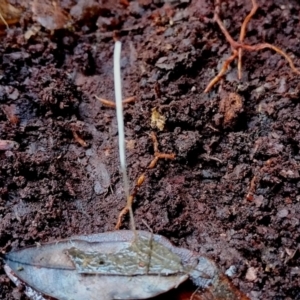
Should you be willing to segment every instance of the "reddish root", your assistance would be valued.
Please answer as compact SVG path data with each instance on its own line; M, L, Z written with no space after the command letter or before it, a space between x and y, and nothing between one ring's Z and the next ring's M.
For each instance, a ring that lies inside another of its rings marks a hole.
M210 82L207 86L204 92L207 93L208 93L215 84L218 83L227 71L232 61L236 59L237 55L238 54L236 50L235 50L233 54L224 62L222 67L220 71Z
M134 199L140 187L143 183L145 180L145 174L143 173L138 179L134 188L133 192L129 197L126 205L119 214L115 228L117 230L119 230L122 224L122 219L129 211L132 206Z
M253 16L257 12L258 6L256 0L252 0L252 8L249 14L245 18L242 24L239 38L239 42L236 42L231 36L220 18L220 0L216 0L216 4L215 8L214 17L215 20L219 26L226 39L231 46L233 53L224 63L220 71L209 83L206 88L204 92L206 93L210 91L214 85L218 83L227 71L229 66L232 61L238 58L238 78L241 79L242 77L242 60L243 50L250 51L257 51L265 49L271 49L279 54L285 58L293 72L300 75L300 71L295 66L290 56L283 51L279 48L271 44L265 43L254 45L250 45L244 44L244 41L248 24Z
M114 101L113 103L113 101L98 97L99 96L94 95L96 98L97 99L104 105L111 108L116 108L116 105ZM123 105L125 105L136 101L136 97L134 96L132 97L127 98L122 101Z
M132 206L135 196L136 196L139 189L145 180L146 176L144 172L138 179L134 188L133 192L130 196L128 200L126 205L119 214L115 228L116 230L120 229L120 228L122 224L122 218L128 213ZM150 163L147 169L151 169L155 167L159 159L175 159L175 154L171 154L161 153L158 150L158 141L156 136L154 132L152 132L150 136L151 136L153 142L154 154L154 158Z
M245 18L241 27L240 35L239 40L241 44L242 42L243 44L246 33L246 31L248 24L253 16L256 12L258 8L258 6L256 2L256 0L252 0L252 8L249 14ZM238 51L238 79L241 80L242 76L242 52L243 54L242 48L239 48Z

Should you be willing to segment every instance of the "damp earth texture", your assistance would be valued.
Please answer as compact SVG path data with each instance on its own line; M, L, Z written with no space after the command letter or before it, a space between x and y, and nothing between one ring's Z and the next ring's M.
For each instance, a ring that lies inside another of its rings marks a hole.
M145 179L132 203L137 229L149 231L167 238L176 246L194 251L213 260L223 273L235 265L233 284L251 299L300 299L299 255L300 233L300 89L299 78L281 55L269 49L249 52L243 51L241 81L237 77L237 61L233 61L223 78L207 93L203 93L208 84L218 73L226 59L232 55L230 45L214 20L215 1L194 0L162 1L157 0L115 1L44 1L46 6L42 10L37 1L10 0L10 5L23 11L20 18L17 11L1 3L0 10L9 27L0 19L0 246L2 254L25 247L61 240L72 236L113 231L119 214L126 204L119 169L116 111L100 102L95 96L114 101L113 62L114 38L122 40L123 98L136 97L124 109L127 160L131 187L144 171ZM257 1L259 8L248 24L244 42L253 45L265 42L275 45L290 55L296 67L300 68L300 45L299 0ZM220 18L233 39L238 41L242 23L252 7L251 0L220 1ZM0 299L26 299L21 289L16 288L6 275L3 268L4 262L0 259ZM174 289L167 295L155 298L189 299L196 288L187 281L181 289ZM154 168L147 169L155 154L150 132L155 132L160 153L175 154L175 159L159 159ZM120 230L130 228L129 217L124 216ZM76 260L81 255L73 249L69 254Z

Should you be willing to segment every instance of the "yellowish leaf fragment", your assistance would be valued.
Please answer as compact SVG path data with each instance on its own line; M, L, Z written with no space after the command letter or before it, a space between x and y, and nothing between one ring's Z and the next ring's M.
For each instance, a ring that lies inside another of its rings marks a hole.
M155 108L152 110L151 119L151 127L154 128L158 128L161 132L164 129L165 123L166 120L164 116L158 112L157 108Z
M8 25L12 25L18 22L21 16L22 12L22 10L12 5L7 1L5 0L1 0L0 3L0 26L4 26L8 27Z
M24 36L26 40L28 40L32 37L38 34L38 33L41 29L41 26L38 24L34 24L25 32Z

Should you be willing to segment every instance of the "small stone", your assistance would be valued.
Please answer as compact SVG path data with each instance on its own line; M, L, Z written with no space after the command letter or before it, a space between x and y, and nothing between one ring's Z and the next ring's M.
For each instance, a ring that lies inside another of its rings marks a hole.
M281 210L277 212L277 217L279 218L283 218L288 217L286 216L290 213L289 212L288 210L284 208L284 209Z
M259 196L254 195L254 202L256 206L256 207L260 207L262 205L264 201L264 197L261 195L257 195Z
M94 190L96 194L96 195L100 195L103 191L103 189L99 181L95 181L94 186Z
M257 278L257 268L251 267L249 268L248 269L246 275L246 279L249 281L255 281Z
M8 96L9 99L13 100L17 100L19 97L19 91L17 89L13 89L13 90Z
M226 271L225 274L229 277L234 277L237 271L237 269L235 265L231 265Z

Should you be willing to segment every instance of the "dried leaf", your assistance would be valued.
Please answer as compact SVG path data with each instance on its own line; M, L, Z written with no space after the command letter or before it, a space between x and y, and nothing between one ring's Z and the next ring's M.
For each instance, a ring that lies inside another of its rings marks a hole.
M26 285L24 286L23 282L16 277L13 272L11 268L6 265L5 264L4 269L7 275L11 280L17 287L20 291L23 290L24 290L25 295L30 299L33 300L48 300L42 296L42 294L36 291L30 287Z
M75 247L70 248L67 252L76 267L76 269L79 273L88 274L100 274L123 275L131 276L136 275L146 275L155 274L166 275L184 273L184 268L179 257L167 248L148 237L140 236L135 240L135 242L128 246L112 253L102 253L94 251L83 251Z
M211 300L247 300L249 299L234 287L226 276L221 273L215 263L208 258L186 249L175 247L164 237L143 231L134 232L125 230L82 236L78 236L57 242L26 248L8 253L4 259L6 263L5 270L8 276L18 285L12 275L15 274L21 281L44 294L60 300L69 299L77 300L86 299L98 299L101 294L101 300L126 299L147 299L168 291L175 288L189 277L193 280L196 286L205 289L205 293ZM34 300L43 299L33 297ZM29 287L25 287L27 292Z
M33 36L34 36L41 30L41 26L39 24L35 24L29 28L24 35L25 39L28 40Z
M123 272L123 276L113 274L115 270L114 266L116 258L112 257L114 253L124 254L126 253L139 260L139 253L134 250L134 233L129 231L113 232L95 235L75 237L69 240L47 244L37 247L26 248L21 250L8 253L5 259L8 267L16 274L19 279L23 281L34 289L39 291L46 295L59 299L71 299L75 300L90 299L99 299L98 296L101 295L101 300L124 299L146 299L167 291L177 286L188 278L188 274L179 270L173 274L165 276L159 272L164 270L164 266L154 275L149 275L144 273L140 275L130 276L131 272L126 276L127 265L136 264L131 260L127 262L127 257L122 258L122 254L118 257L119 261L118 263ZM71 252L74 247L81 252L82 259L80 268L85 268L90 264L89 259L89 253L106 255L107 263L109 267L107 271L108 275L94 276L88 276L81 274L77 268L79 264L74 264L70 257L75 254ZM163 248L163 253L158 249L156 253L160 260L165 260L165 264L172 264L171 260L175 257L181 260L180 254L173 253L171 244L161 237L142 232L142 235L151 243L157 244L159 248ZM151 253L151 248L145 247L145 252ZM197 260L193 259L189 262L196 264ZM170 259L164 252L171 253ZM211 280L203 278L206 282ZM136 247L144 247L139 244ZM166 247L165 242L170 248ZM139 242L143 243L144 239Z
M5 0L1 0L0 3L0 26L5 26L12 25L19 22L22 13L21 9L15 7L9 3Z
M154 128L158 128L161 132L164 128L166 118L158 112L157 108L155 108L152 110L151 119L151 127Z

